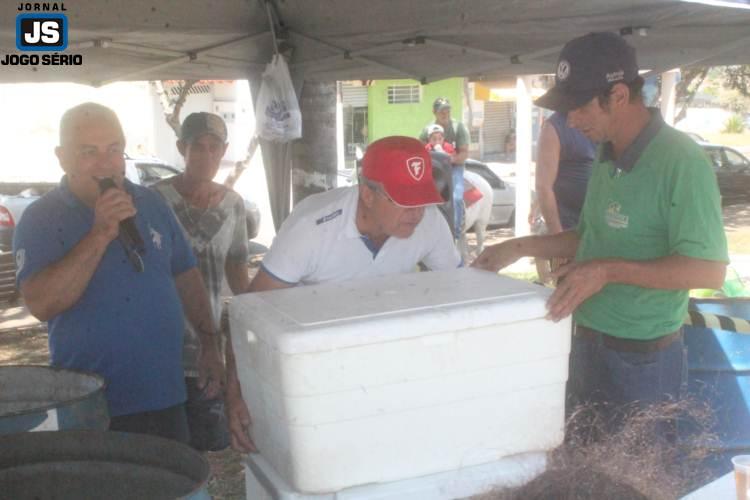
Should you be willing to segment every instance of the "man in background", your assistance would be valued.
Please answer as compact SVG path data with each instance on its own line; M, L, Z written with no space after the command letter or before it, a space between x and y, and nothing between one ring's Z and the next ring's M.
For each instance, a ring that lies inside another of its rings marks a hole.
M248 263L248 242L244 201L235 191L213 181L228 147L226 125L221 117L211 113L201 112L188 115L181 125L180 137L176 145L185 162L184 172L164 180L153 186L174 212L198 261L198 266L210 300L214 329L219 332L222 311L222 287L225 278L234 294L247 292L249 286ZM230 442L222 397L209 398L199 384L200 336L191 323L186 320L183 356L183 364L187 393L186 410L192 448L202 451L219 451L229 446ZM231 347L226 344L226 355L231 356ZM221 339L219 349L226 339Z
M594 143L579 131L567 125L567 113L554 112L545 122L540 133L535 174L536 200L548 234L554 234L577 227L582 208L596 150ZM557 261L550 267L550 261L537 259L537 269L541 281L559 266Z
M451 118L451 105L448 99L440 97L435 100L432 108L434 116L434 121L423 128L419 138L424 144L429 143L430 129L431 125L439 125L443 130L444 144L450 144L453 150L450 154L453 167L452 172L453 194L453 212L454 218L452 231L456 239L461 233L464 214L463 204L464 178L463 180L464 163L468 157L470 138L469 132L463 123Z

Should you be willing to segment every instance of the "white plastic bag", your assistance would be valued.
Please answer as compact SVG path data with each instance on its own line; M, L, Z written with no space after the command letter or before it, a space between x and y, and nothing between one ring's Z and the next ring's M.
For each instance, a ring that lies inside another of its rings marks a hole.
M288 67L283 57L279 55L274 55L272 61L267 65L262 77L262 81L255 108L256 118L256 134L263 139L279 142L287 142L301 137L302 131L301 113L296 95L292 83Z

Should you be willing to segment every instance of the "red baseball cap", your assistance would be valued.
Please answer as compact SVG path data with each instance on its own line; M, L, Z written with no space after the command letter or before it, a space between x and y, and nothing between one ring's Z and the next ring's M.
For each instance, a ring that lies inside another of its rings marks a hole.
M382 184L386 193L397 205L405 207L416 207L444 203L445 201L439 193L433 180L431 158L421 142L414 138L402 136L391 136L376 141L369 145L363 159L362 177Z

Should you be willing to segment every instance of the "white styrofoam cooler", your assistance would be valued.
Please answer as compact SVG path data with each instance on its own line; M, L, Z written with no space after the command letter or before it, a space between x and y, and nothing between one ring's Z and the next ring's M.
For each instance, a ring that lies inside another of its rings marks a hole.
M300 493L291 488L278 474L263 457L257 454L248 455L244 460L246 493L247 500L444 500L462 499L485 493L496 488L511 488L523 485L545 470L546 456L544 452L530 452L503 458L499 461L467 467L460 469L386 483L369 484L350 488L331 493L313 494Z
M243 395L253 417L252 436L262 455L294 490L307 493L332 492L362 484L388 482L491 462L513 454L552 449L562 441L570 332L570 320L554 323L544 319L549 289L472 268L452 271L415 273L241 295L230 303L231 333Z

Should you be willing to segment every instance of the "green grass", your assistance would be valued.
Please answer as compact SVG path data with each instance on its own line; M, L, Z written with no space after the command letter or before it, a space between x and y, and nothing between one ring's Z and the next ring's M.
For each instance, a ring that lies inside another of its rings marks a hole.
M740 230L729 232L727 232L727 241L730 254L750 254L750 228L745 228Z
M537 278L537 274L535 271L523 272L501 272L502 275L506 276L520 280L523 280L531 282L535 281Z
M700 134L709 142L732 147L750 147L750 130L744 130L746 131L740 134L710 133Z

